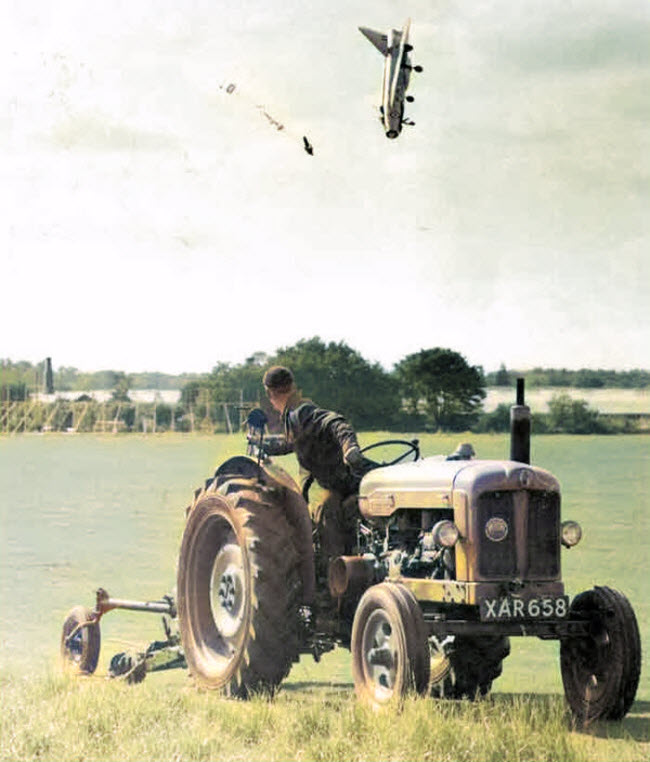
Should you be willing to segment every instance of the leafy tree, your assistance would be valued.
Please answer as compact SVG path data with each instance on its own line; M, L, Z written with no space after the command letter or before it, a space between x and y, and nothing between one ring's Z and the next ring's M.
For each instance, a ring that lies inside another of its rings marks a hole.
M470 366L462 355L450 349L440 348L432 348L409 355L396 365L396 370L408 411L415 414L422 407L433 425L437 429L457 431L469 429L478 419L483 399L486 397L483 369L479 366Z
M497 408L489 413L484 413L480 415L477 423L472 430L478 433L493 432L508 432L510 429L510 406L505 403L500 403Z
M35 364L25 361L13 362L9 359L0 359L0 400L5 401L21 401L29 399L32 393L42 391L45 381L45 361Z
M28 399L29 393L26 383L20 382L6 383L3 378L3 382L0 386L0 401L4 402L7 401L20 401Z
M174 408L166 403L158 403L155 408L156 418L156 426L167 429L171 427L172 421L174 414Z
M200 388L207 382L198 380L192 380L184 385L182 389L179 402L185 408L194 405L198 396Z
M79 371L76 367L60 366L54 373L54 380L55 388L59 391L80 390L87 391L92 388L89 386L84 387L79 384Z
M548 425L550 432L561 433L586 434L593 433L603 433L608 429L599 419L599 412L589 406L585 400L577 400L566 394L554 395L549 404Z
M596 370L585 369L581 369L575 373L573 381L574 386L580 388L603 388L605 385L605 374Z
M36 370L29 362L23 361L15 363L8 359L0 359L0 400L5 401L19 401L28 399L30 395L30 390L33 390L35 386Z
M128 393L131 383L131 378L125 373L121 371L115 372L111 371L113 377L108 387L113 389L111 396L112 400L120 402L129 402L130 400Z
M264 370L259 361L268 359L264 353L255 353L242 364L233 366L227 363L221 362L214 366L210 374L190 380L181 390L181 405L187 408L191 407L198 417L204 416L209 412L215 420L223 418L222 403L258 402L263 395L262 378Z
M245 363L234 366L222 363L214 367L210 377L216 396L214 400L224 402L241 400L246 401L257 401L263 392L262 379L264 367L258 363L254 356L246 359Z
M205 397L204 392L208 390L210 403L214 405L224 402L260 402L266 405L262 379L265 369L278 363L290 367L303 394L321 406L335 410L346 416L356 428L390 428L397 425L400 414L400 399L397 381L377 364L370 364L357 352L342 342L325 344L319 337L301 340L292 346L281 348L272 356L257 352L248 357L244 363L237 365L218 363L209 375L186 384L182 390L181 401L183 405L198 408ZM269 408L268 413L272 419L274 414Z
M125 428L128 432L134 429L136 414L136 410L134 405L128 404L120 411L120 419L124 422ZM125 398L128 400L128 393Z
M504 364L502 363L498 371L495 375L494 384L496 386L501 386L506 387L510 386L511 382L510 374L508 372Z
M586 369L572 370L534 367L534 369L524 371L529 388L540 387L561 386L577 388L647 388L650 384L650 371L638 369L627 371L617 371L609 369ZM488 382L492 385L496 385L496 374L491 372L488 376ZM511 371L511 376L523 374L518 371Z
M318 337L298 341L295 345L278 349L270 364L279 364L289 366L294 374L297 385L306 397L312 399L320 406L340 412L358 429L393 428L399 419L401 405L397 381L377 363L370 363L358 352L343 342L324 342Z

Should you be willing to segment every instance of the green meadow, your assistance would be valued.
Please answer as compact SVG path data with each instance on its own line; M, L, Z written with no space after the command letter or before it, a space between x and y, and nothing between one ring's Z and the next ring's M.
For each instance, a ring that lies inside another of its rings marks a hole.
M73 679L60 673L57 662L61 621L75 603L93 607L95 590L101 585L115 597L152 600L174 590L176 554L191 493L226 457L244 452L243 435L31 435L0 437L0 694L1 698L0 759L87 760L415 760L649 760L650 681L646 651L650 640L650 589L647 539L650 521L650 438L634 435L615 437L547 436L532 438L532 461L556 474L563 487L563 517L579 520L585 532L581 544L563 554L563 577L570 596L599 583L621 589L633 603L639 623L644 654L640 687L630 714L620 723L602 723L583 731L574 728L564 706L557 643L528 638L512 638L512 650L489 698L476 703L408 699L400 711L370 713L355 702L348 651L338 649L316 664L307 656L296 665L276 699L239 702L196 690L184 669L151 675L137 687L105 678L110 656L126 648L140 648L163 634L158 616L118 611L107 614L102 621L102 652L96 676ZM471 440L480 458L506 458L510 449L507 435L419 436L424 456L451 452L460 441ZM385 437L381 433L361 434L362 445ZM295 473L292 455L278 460Z

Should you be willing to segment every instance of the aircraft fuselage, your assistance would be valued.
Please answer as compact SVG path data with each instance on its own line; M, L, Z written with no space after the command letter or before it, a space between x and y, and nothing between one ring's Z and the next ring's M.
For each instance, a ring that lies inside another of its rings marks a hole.
M401 31L393 29L386 35L364 27L358 27L361 31L385 57L380 105L381 119L387 137L391 139L398 137L404 123L404 102L412 68L409 55L411 48L408 42L410 20L408 20Z

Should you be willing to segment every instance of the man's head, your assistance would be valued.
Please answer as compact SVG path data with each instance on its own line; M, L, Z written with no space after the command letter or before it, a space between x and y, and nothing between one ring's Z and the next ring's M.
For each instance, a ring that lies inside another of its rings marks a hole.
M273 407L279 412L283 411L288 399L295 390L294 378L292 372L287 368L283 366L273 366L266 371L263 378L263 382L269 399Z

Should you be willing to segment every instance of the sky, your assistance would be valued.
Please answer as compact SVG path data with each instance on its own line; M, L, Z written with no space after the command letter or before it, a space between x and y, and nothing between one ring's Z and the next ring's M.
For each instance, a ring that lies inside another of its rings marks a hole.
M580 367L625 369L650 367L650 314L646 303L650 276L650 5L644 0L388 0L298 3L293 0L102 0L0 0L0 357L94 370L207 372L218 362L239 363L257 351L269 353L308 337L344 342L387 369L411 353L434 347L449 347L483 368ZM384 135L377 115L384 59L357 28L399 29L411 17L412 60L425 70L412 76L407 114L416 123L391 142ZM315 148L311 157L302 148L303 134Z

